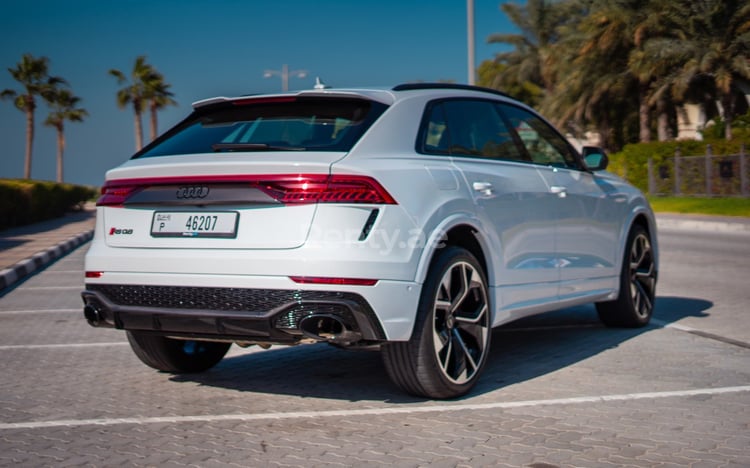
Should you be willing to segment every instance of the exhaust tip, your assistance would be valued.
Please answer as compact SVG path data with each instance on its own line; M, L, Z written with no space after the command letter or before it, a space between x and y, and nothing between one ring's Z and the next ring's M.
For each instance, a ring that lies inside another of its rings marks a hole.
M102 314L97 308L90 304L86 304L83 310L84 316L90 326L96 327L100 326L103 320Z
M299 328L305 336L320 341L327 341L342 333L345 329L343 323L336 317L328 315L310 315L300 320L299 324Z
M332 315L324 315L314 314L301 319L298 326L303 335L318 341L324 341L337 344L347 344L356 342L361 339L361 334L350 330L340 318Z

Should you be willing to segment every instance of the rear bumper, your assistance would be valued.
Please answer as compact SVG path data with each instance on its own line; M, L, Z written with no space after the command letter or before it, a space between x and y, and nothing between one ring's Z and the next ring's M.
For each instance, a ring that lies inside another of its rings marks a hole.
M386 333L367 300L354 292L263 289L138 285L88 284L82 294L86 319L92 325L135 331L152 332L167 336L236 341L250 343L294 344L304 340L305 336L300 328L301 321L312 316L333 317L344 326L346 341L341 344L352 344L352 336L363 342L380 342L386 340ZM338 342L334 336L329 341Z

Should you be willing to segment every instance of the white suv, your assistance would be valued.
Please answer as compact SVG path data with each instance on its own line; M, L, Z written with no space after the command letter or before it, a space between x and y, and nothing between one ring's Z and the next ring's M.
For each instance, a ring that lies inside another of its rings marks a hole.
M107 175L98 204L96 234L86 258L85 318L92 325L125 329L134 353L147 365L166 372L200 372L221 361L231 343L269 345L324 341L343 347L379 345L388 374L407 393L434 398L452 398L466 393L477 382L488 355L492 328L528 315L593 302L606 325L635 327L647 324L652 314L658 266L656 229L651 209L641 192L606 171L607 158L601 150L585 147L582 156L551 125L530 108L501 93L468 85L406 84L389 89L331 89L197 101L190 116Z

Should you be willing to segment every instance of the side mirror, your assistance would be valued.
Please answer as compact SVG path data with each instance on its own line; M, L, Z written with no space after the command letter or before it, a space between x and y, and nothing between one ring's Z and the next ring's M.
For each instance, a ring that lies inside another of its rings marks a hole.
M582 150L582 154L586 168L592 171L601 171L606 169L609 161L606 154L602 148L590 146L584 146Z

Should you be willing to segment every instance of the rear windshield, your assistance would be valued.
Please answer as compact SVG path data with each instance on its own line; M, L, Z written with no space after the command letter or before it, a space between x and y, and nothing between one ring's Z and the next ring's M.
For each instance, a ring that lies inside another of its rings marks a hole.
M199 108L185 120L136 154L133 158L202 153L247 151L348 151L387 107L382 104L362 99L340 98L309 98L282 97L265 99L250 99Z

